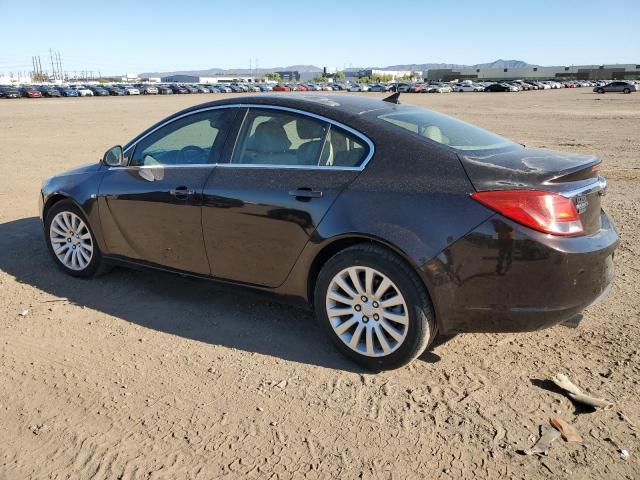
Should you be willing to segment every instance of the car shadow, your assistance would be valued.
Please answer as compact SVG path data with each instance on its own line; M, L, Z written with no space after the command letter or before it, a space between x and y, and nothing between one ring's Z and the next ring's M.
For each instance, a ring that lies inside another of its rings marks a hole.
M89 280L70 277L57 268L45 245L40 221L36 216L0 224L0 269L15 277L18 282L30 285L57 297L64 297L71 303L89 308L147 328L198 341L333 369L362 373L368 372L340 355L316 323L311 313L299 308L276 301L273 296L256 293L240 288L221 287L216 283L162 272L116 268L108 274Z

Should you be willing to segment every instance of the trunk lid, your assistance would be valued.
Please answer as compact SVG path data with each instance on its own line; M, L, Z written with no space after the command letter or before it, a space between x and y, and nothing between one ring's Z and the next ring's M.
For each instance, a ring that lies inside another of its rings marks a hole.
M459 155L464 168L476 191L523 189L530 189L551 191L572 199L579 213L585 235L592 235L601 229L601 199L606 189L606 182L598 173L601 161L598 157L536 148L518 147L507 151L467 154Z

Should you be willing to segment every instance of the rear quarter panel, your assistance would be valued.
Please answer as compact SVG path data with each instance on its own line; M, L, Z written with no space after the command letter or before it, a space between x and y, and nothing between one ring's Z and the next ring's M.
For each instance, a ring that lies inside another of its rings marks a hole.
M424 266L444 249L491 216L493 212L471 199L470 194L474 190L457 157L454 153L411 137L390 132L382 138L375 138L376 152L361 174L345 189L325 216L302 253L282 289L285 293L308 298L308 274L315 257L333 242L347 238L370 239L389 246L411 264L430 291L429 277L424 271ZM437 299L432 299L438 315Z

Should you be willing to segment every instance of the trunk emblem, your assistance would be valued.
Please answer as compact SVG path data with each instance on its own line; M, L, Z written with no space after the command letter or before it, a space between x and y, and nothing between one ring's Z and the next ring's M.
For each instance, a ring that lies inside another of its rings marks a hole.
M589 204L586 196L582 194L575 196L576 209L577 208L579 214L580 214L584 213L587 209L588 205Z

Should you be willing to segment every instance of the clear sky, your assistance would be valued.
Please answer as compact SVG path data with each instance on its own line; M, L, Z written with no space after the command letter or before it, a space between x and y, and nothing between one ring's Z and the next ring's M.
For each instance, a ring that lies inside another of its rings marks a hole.
M528 1L515 0L363 1L258 1L247 0L207 1L179 0L131 1L111 0L57 1L0 0L0 73L31 69L31 56L40 55L44 68L50 68L49 48L62 53L64 70L100 70L103 75L217 67L224 68L247 68L257 60L260 67L281 67L298 64L334 67L386 66L395 64L438 62L471 64L503 59L516 59L543 65L622 63L640 63L640 0L625 0L620 2L584 0Z

